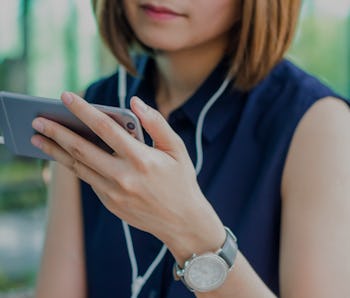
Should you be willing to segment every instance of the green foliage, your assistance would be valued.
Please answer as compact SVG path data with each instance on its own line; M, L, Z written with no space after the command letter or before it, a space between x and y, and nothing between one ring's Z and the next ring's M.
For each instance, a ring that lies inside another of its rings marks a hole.
M299 33L289 54L290 59L306 70L319 78L325 83L344 96L350 96L350 71L349 66L350 46L346 19L326 18L321 18L317 16L311 15L301 21Z
M4 293L21 289L26 289L30 288L34 286L36 273L34 272L29 272L22 274L22 275L15 278L14 277L10 277L6 275L0 270L0 293Z
M12 162L5 163L0 168L0 213L12 210L24 210L42 206L46 203L46 188L41 176L41 167L37 161L29 160L17 159Z
M21 159L15 159L12 161L1 165L0 170L0 178L1 184L10 183L31 179L35 178L39 178L40 174L39 164L35 161L28 161Z
M45 205L46 201L46 191L45 187L41 185L29 191L24 191L23 184L18 186L17 191L10 190L6 192L4 191L1 192L0 205L0 213L18 210L26 210L31 209Z

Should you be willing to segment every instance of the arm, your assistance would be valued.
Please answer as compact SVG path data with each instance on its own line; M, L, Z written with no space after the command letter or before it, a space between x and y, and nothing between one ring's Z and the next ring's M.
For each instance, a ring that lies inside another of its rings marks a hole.
M59 298L63 297L68 298L81 298L85 297L85 279L82 240L82 236L80 196L79 185L78 180L71 172L60 165L52 165L53 171L53 182L50 191L50 197L48 215L48 222L45 242L40 271L38 276L36 294L37 298L55 297Z
M68 108L108 144L117 153L112 155L106 153L84 139L56 123L39 117L33 123L33 127L47 137L35 136L31 141L42 150L75 171L78 176L92 186L102 202L110 211L130 224L155 236L165 243L181 265L195 251L199 253L216 250L224 242L224 231L222 223L201 192L197 183L194 169L183 143L160 114L137 99L132 100L131 108L140 119L143 126L153 139L155 147L151 148L134 139L107 116L92 107L80 98L66 93L62 98ZM329 279L333 291L344 294L349 291L346 277L349 271L345 252L350 243L343 230L349 223L349 187L343 183L338 192L324 194L324 198L314 206L311 202L316 199L315 187L322 192L333 186L332 181L349 181L348 167L349 161L347 154L350 148L350 137L348 133L350 123L349 110L337 102L337 109L329 112L330 121L324 121L325 110L329 108L323 101L311 108L300 123L293 140L289 160L294 160L294 148L298 149L302 158L304 150L313 155L320 145L320 140L324 140L325 152L336 158L337 171L331 171L335 168L330 158L324 162L325 155L308 156L322 165L327 179L317 180L318 169L303 175L305 168L300 160L287 162L282 190L283 200L283 230L281 260L282 291L283 297L317 297L318 290L323 287L324 277L320 278L318 270L324 263L324 258L334 251L330 248L342 239L344 247L331 256L336 265L332 269L340 271L344 276L334 284L335 276L323 274ZM272 293L260 279L242 255L238 254L235 267L230 273L227 280L221 288L206 294L197 293L198 298L243 297L273 297ZM332 240L324 245L324 227L317 224L325 213L328 195L337 193L336 202L332 207L328 221L331 222ZM294 266L294 262L300 264L306 261L304 251L314 253L316 246L320 251L310 264L314 267L305 273L301 269ZM306 242L301 241L299 227L295 223L304 210L305 200L314 207L312 216L303 218L301 224ZM294 175L302 175L300 181L315 180L312 189L300 189L298 184L294 184ZM308 121L317 123L315 134L326 130L327 134L317 138L308 131ZM314 278L314 282L308 282L306 288L302 288L304 279L296 279L301 276ZM295 205L290 203L293 195L297 194L301 197ZM299 140L304 133L311 140L307 144ZM297 254L293 249L296 242L303 248ZM337 218L342 211L345 218L340 223ZM296 172L289 174L289 168L295 168ZM317 106L327 107L320 111ZM203 237L203 229L207 233ZM330 124L337 122L335 127ZM316 235L323 235L322 239Z
M342 102L336 99L329 98L320 101L313 106L301 122L294 137L286 164L282 185L283 205L281 238L281 283L282 297L315 297L319 298L328 297L350 297L350 236L349 232L350 222L350 117L349 108Z
M307 298L350 297L350 236L349 231L350 219L350 112L346 104L337 99L329 98L320 101L310 108L300 123L295 133L288 155L284 170L281 189L282 195L282 218L280 267L281 297L288 298ZM196 294L198 298L229 297L269 297L265 287L256 274L245 260L242 255L238 255L236 265L224 285L216 293Z

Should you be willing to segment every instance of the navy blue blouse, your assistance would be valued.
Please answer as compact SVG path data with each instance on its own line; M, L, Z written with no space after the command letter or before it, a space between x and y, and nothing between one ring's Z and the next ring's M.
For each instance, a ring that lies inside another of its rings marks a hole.
M229 87L206 115L203 132L203 143L204 165L198 177L199 185L225 225L231 228L238 238L239 249L265 283L278 295L279 291L279 272L278 268L281 213L281 202L280 187L283 168L292 137L298 123L309 108L319 99L328 96L336 96L332 91L285 59L278 64L262 82L249 92L244 93ZM89 185L81 183L82 195L88 294L92 298L131 297L131 267L121 221L103 206ZM172 128L181 136L194 163L196 159L195 148L195 129L199 114L206 102L219 87L226 76L227 66L223 60L195 93L180 107L171 113L168 120ZM173 282L172 275L173 256L168 252L140 293L139 298L177 298L195 297L179 282ZM142 59L138 68L142 75L138 78L128 77L128 99L136 94L151 106L156 107L152 71L154 67L152 60ZM162 243L150 234L131 228L139 270L142 276L160 250ZM118 80L117 74L99 81L88 88L85 98L90 102L114 106L118 104L117 96ZM146 142L151 145L151 140L147 136Z

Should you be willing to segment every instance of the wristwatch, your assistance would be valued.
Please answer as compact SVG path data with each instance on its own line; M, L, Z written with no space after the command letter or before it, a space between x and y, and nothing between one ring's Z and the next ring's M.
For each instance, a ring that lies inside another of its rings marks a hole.
M199 255L193 254L191 258L185 261L183 269L176 263L174 264L173 273L175 280L181 280L191 292L208 292L219 288L225 281L228 273L233 267L238 250L237 239L229 228L225 227L226 237L224 244L214 253L210 252Z

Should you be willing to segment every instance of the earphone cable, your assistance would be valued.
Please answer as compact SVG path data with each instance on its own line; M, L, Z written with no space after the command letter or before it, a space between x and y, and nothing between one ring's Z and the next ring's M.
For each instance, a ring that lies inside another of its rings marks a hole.
M139 276L137 262L129 226L126 222L122 221L124 233L125 237L130 261L132 269L132 284L131 286L132 294L131 298L137 298L143 287L153 272L165 256L167 249L166 245L164 244L156 257L148 268L143 276ZM198 177L203 165L203 157L202 134L205 117L210 109L225 91L231 80L226 79L219 88L212 96L205 105L200 112L196 127L196 137L195 141L197 158L195 168ZM126 69L121 65L119 66L118 89L119 106L122 108L126 108L126 88L127 90Z

